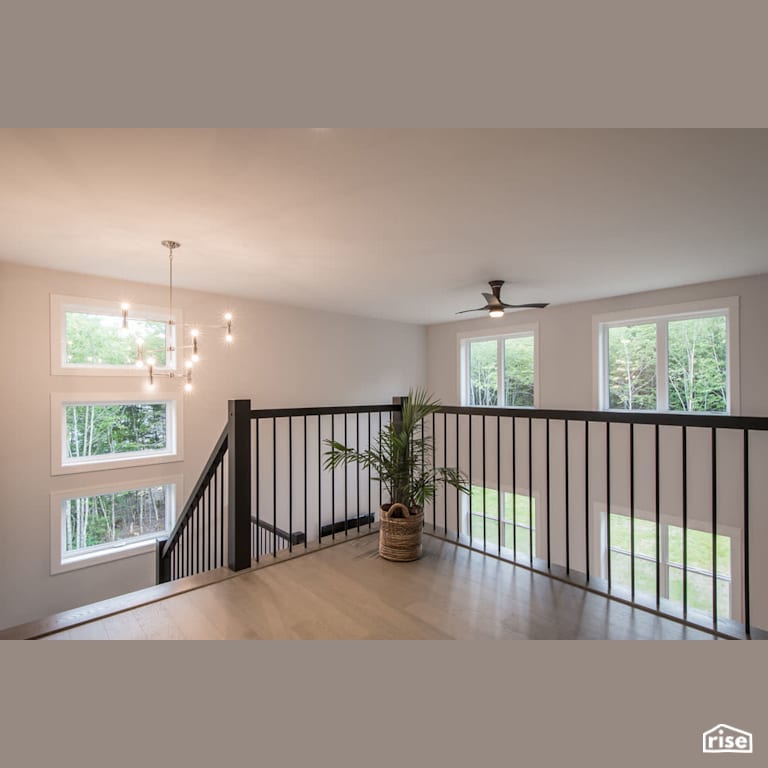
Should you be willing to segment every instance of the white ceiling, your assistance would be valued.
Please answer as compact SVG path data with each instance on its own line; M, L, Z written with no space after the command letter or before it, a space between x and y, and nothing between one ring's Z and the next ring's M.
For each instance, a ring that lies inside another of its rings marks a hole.
M175 285L345 313L423 323L453 320L458 310L480 306L489 279L504 279L502 298L510 303L541 301L562 303L768 271L768 131L462 130L340 130L333 129L153 130L0 130L0 260L162 284L167 282L167 258L159 240L176 239L183 244L174 261Z

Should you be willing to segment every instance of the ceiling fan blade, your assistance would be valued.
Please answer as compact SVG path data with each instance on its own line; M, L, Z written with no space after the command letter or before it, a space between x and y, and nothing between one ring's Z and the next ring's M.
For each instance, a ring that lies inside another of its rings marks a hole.
M502 301L502 306L505 308L537 308L542 309L550 305L547 303L531 303L515 305L504 303Z
M489 307L487 306L486 306L474 309L470 309L457 312L454 314L461 314L470 312L485 311L489 309Z

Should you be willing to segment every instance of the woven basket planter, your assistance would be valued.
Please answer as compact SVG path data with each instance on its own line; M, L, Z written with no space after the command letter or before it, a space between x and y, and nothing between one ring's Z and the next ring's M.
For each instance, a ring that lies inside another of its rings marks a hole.
M406 562L418 559L422 553L422 534L424 514L422 508L409 509L406 505L399 503L381 506L380 513L379 544L379 554L382 558L393 561Z

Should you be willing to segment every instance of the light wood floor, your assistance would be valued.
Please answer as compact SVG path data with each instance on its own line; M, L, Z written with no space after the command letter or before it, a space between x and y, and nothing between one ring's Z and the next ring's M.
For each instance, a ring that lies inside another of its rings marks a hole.
M375 534L289 560L48 636L44 639L550 639L710 639L709 635L616 602L425 535L425 556L414 563L391 563L378 558Z

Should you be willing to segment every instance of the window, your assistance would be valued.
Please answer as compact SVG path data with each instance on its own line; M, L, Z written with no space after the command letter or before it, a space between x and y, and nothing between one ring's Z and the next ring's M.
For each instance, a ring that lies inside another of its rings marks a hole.
M178 395L151 398L149 394L132 395L54 394L51 399L52 427L52 474L56 475L182 460L181 400Z
M53 295L51 299L51 331L52 373L76 375L147 375L137 366L138 350L141 345L144 360L154 356L158 369L172 369L177 365L176 354L170 350L176 347L176 329L181 327L181 313L175 309L172 323L168 322L168 308L132 305L128 311L127 328L123 328L121 302Z
M167 536L175 519L176 487L181 478L173 478L124 484L108 488L99 488L53 494L51 506L52 528L51 571L57 573L120 558L151 552L154 548L156 539Z
M683 528L663 521L659 528L660 578L659 589L661 597L682 606L684 574L687 570L687 609L712 615L713 550L711 532L688 528L686 553L687 569L683 562ZM656 522L635 518L634 525L635 571L635 594L645 595L649 600L656 600ZM715 536L716 556L717 612L720 618L736 618L733 613L738 613L738 600L734 597L732 575L735 571L735 536L719 533ZM610 513L610 552L612 584L631 590L631 520L628 515Z
M537 401L536 330L534 326L514 333L490 337L462 337L461 342L461 378L462 404L471 406L534 407Z
M730 299L719 302L700 303L696 309L688 305L647 311L630 317L625 313L615 319L598 319L599 377L599 404L602 409L722 413L737 412L736 359L736 300Z
M501 519L502 523L501 546L522 555L527 559L536 557L535 500L527 495L503 491L499 500L498 490L472 485L469 502L469 515L471 536L473 540L483 540L485 530L485 541L489 546L498 545L499 539L499 504L501 504ZM485 508L482 504L485 496Z

